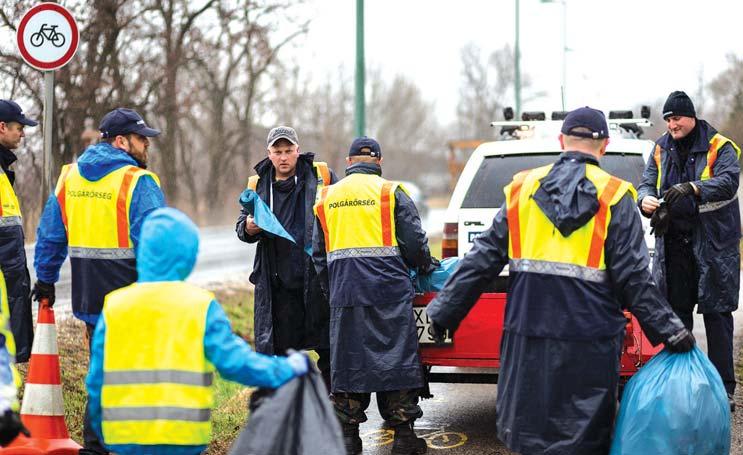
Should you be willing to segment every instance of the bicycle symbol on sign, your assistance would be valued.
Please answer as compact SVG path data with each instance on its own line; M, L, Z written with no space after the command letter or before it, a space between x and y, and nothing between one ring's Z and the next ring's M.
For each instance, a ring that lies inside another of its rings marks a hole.
M31 35L30 40L31 45L35 47L40 47L48 39L54 46L58 48L63 46L65 42L65 36L56 30L59 25L53 25L43 24L39 30Z

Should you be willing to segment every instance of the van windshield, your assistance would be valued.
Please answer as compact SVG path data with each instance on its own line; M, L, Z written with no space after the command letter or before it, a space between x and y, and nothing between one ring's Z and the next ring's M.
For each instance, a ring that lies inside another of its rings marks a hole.
M513 175L523 170L535 168L554 163L560 152L553 153L531 154L497 155L485 157L478 170L464 198L462 208L500 208L505 201L503 189L512 179ZM601 168L615 176L632 183L635 187L639 185L644 167L642 155L638 154L623 154L609 152L600 161Z

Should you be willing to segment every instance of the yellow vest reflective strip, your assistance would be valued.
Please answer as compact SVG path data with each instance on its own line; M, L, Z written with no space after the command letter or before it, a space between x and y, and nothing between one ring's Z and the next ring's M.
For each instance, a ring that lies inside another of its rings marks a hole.
M214 295L193 285L181 282L156 282L152 283L137 283L107 294L102 315L106 325L103 363L103 385L101 393L103 439L109 444L140 444L207 445L211 437L210 417L214 399L212 389L214 366L205 358L204 339L207 312Z
M98 259L110 259L114 260L125 259L135 259L135 252L133 248L96 248L74 247L69 247L69 256L75 258Z
M205 386L211 386L213 382L213 373L203 373L179 370L133 370L131 371L109 371L104 373L104 383L108 385L135 384L162 383L176 383L188 385Z
M400 256L400 251L399 247L368 247L364 248L349 248L332 251L327 254L327 259L328 263L338 259L368 257L383 257Z
M569 277L591 282L606 283L608 276L606 271L572 264L558 262L527 259L511 259L509 262L509 271L538 273Z
M209 409L193 409L177 407L132 407L128 408L112 408L104 409L102 415L104 421L134 421L157 420L184 421L191 422L210 422L211 412Z
M112 259L128 259L134 257L129 229L129 209L134 189L139 178L148 174L159 186L159 180L155 174L135 166L125 166L114 171L95 182L86 179L80 174L77 164L64 165L55 191L66 230L72 257ZM116 249L121 250L117 253L111 252Z
M319 161L313 163L313 167L315 170L317 176L317 180L316 203L320 198L321 189L331 184L331 178L329 169L327 163ZM247 187L245 188L256 191L257 186L260 176L256 175L249 176Z
M0 217L4 218L11 217L20 219L21 215L21 211L19 202L11 184L5 172L0 169ZM8 225L15 225L15 221L11 224L5 224Z
M22 221L21 216L9 216L7 217L1 217L0 220L0 227L14 226L18 225L22 225Z
M352 174L331 187L324 187L321 192L321 198L314 208L324 233L329 261L341 258L360 257L383 257L399 255L394 225L394 191L400 184L387 181L376 175Z
M629 183L612 176L594 165L586 165L586 177L597 187L599 207L592 219L567 237L563 237L531 198L539 187L539 180L548 174L552 165L516 174L512 183L505 188L507 217L509 229L509 246L510 268L515 271L541 273L572 277L590 281L601 282L606 281L604 257L604 247L611 215L610 207L618 202L629 191L634 194L634 189Z

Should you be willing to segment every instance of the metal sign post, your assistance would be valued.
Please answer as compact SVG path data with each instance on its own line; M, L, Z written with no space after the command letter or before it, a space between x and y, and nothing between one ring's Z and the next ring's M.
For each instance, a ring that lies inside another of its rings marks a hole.
M51 192L52 188L52 143L54 88L54 71L44 71L44 99L43 122L43 161L42 196L45 200Z
M42 205L52 188L52 182L53 176L52 163L54 84L54 70L59 69L70 61L76 52L79 42L79 30L76 22L70 11L56 3L41 3L28 10L23 16L17 28L16 38L19 52L26 63L35 68L44 72L44 93L43 124L44 143L43 150Z

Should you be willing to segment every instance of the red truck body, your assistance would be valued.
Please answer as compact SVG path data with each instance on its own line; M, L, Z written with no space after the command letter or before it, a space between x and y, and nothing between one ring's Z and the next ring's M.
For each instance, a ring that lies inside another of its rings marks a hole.
M492 369L490 380L461 380L466 374L429 374L429 381L434 382L497 382L497 371L500 366L500 343L502 334L506 301L506 293L484 293L463 321L454 335L453 343L442 345L420 343L420 350L423 364L428 372L434 366L465 367ZM662 344L654 348L642 331L638 322L629 312L625 312L627 319L626 335L621 357L620 372L623 384L645 363L654 355L662 349ZM431 292L417 295L414 301L414 307L424 307L435 297L436 293ZM427 329L427 323L421 324L422 320L418 322L419 332ZM477 377L483 377L481 372Z

